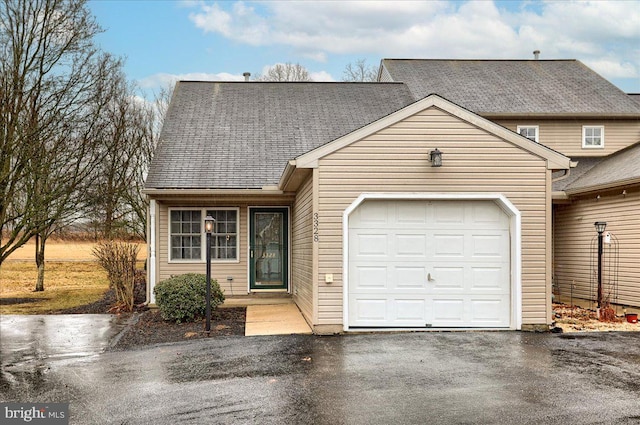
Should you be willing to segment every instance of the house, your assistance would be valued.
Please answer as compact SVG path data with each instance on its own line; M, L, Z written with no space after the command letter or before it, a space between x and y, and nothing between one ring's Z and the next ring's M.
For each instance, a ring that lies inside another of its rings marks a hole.
M640 106L578 61L466 61L382 60L379 83L178 82L144 189L149 198L149 302L154 303L153 286L170 275L205 271L203 218L210 214L216 221L212 239L212 273L229 297L266 292L291 296L314 331L320 334L376 328L486 328L529 329L546 328L551 320L554 197L570 206L571 196L554 190L554 182L571 177L572 156L605 157L639 141Z

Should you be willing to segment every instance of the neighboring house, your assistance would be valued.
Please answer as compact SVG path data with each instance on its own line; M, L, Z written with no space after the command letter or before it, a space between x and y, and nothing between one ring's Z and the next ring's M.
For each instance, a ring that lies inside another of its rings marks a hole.
M638 147L625 149L640 142L640 94L626 94L580 62L573 60L508 61L482 60L463 61L449 60L382 60L380 81L404 81L416 97L437 93L497 123L571 157L576 166L564 177L561 172L554 175L553 193L554 213L554 291L564 300L581 298L595 301L597 289L597 254L591 247L596 234L594 221L605 221L615 243L605 245L605 290L610 302L640 307L640 268L637 259L640 254L640 210L638 200L640 164Z
M209 213L216 219L212 247L212 273L229 297L258 292L290 293L316 334L373 328L540 328L551 323L553 181L570 172L570 156L603 156L625 148L640 139L640 107L625 94L623 103L616 88L577 61L464 61L382 60L380 83L286 83L178 82L144 190L151 199L149 239L149 302L154 303L153 286L174 274L205 271L203 218ZM431 156L441 153L441 167ZM554 193L566 203L567 195Z

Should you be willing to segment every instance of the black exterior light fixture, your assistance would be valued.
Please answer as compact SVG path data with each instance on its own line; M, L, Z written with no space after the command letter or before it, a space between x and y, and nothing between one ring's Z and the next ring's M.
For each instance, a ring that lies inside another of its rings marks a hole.
M595 228L598 234L598 245L597 280L598 284L597 291L597 307L601 309L603 299L602 280L602 269L603 247L603 234L606 228L607 223L599 221L594 223Z
M205 218L206 246L206 316L206 321L205 330L208 334L211 329L211 236L213 231L215 219L213 219L209 214Z
M436 148L436 149L431 151L430 154L430 158L431 166L434 167L441 167L442 165L442 152L438 150L438 148Z

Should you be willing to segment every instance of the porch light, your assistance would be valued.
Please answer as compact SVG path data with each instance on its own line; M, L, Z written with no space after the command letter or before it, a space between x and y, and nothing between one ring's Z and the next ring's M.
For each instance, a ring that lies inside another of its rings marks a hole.
M205 231L207 234L211 234L213 232L213 228L215 220L209 215L208 214L205 218Z
M596 231L600 234L601 234L605 231L607 223L605 222L595 222L594 224Z
M438 150L438 148L436 148L436 149L431 151L430 154L430 162L432 163L431 167L441 167L442 165L442 152Z
M206 246L206 316L206 321L205 330L209 335L211 328L211 235L213 231L215 219L213 219L209 214L205 218Z

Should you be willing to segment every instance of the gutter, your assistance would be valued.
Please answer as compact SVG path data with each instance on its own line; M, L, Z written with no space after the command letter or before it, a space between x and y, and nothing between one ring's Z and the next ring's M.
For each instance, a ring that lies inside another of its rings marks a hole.
M227 195L230 196L246 195L250 196L261 195L284 195L289 193L279 189L275 186L266 186L262 188L244 189L196 189L158 188L146 188L142 190L142 193L150 196L156 197L160 195L171 196L192 196L196 197L215 196Z

